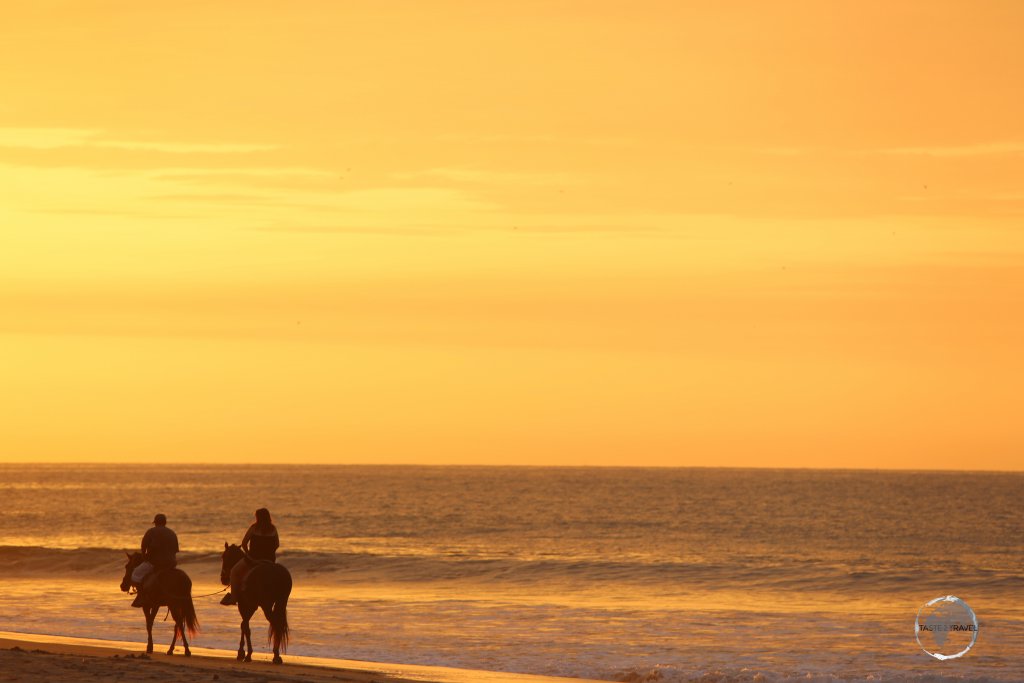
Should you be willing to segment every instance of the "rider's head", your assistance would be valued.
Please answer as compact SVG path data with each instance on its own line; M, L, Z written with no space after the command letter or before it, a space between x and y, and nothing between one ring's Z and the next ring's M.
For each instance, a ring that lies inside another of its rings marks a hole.
M165 526L167 522L167 517L163 514L158 514L154 516L153 524L157 526Z
M262 530L268 530L273 526L271 516L269 510L266 508L260 508L255 511L256 526Z

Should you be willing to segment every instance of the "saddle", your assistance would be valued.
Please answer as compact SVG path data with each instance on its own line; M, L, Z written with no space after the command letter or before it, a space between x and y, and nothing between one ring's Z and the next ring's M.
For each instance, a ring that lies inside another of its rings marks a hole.
M139 592L151 590L151 589L158 577L162 575L167 569L165 568L153 568L155 569L144 577L142 583L138 588Z
M262 565L270 565L275 564L273 561L264 559L255 559L247 555L244 558L246 563L246 567L244 572L241 577L240 584L241 591L244 592L246 588L247 581L253 570Z
M157 579L169 568L156 568L145 576L140 584L136 586L136 597L132 604L133 607L141 607L145 605L153 606L152 596L154 591L154 586Z

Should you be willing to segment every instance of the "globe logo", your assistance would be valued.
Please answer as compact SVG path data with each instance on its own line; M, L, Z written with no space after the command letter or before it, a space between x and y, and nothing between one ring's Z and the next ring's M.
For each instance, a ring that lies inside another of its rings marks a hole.
M978 623L975 613L963 600L951 595L932 599L919 610L915 623L915 636L920 647L929 655L940 660L959 658L968 652L974 645L978 636Z

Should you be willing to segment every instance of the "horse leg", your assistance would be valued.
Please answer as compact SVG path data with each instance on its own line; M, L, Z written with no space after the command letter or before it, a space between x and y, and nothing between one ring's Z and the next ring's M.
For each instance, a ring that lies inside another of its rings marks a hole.
M175 626L171 644L167 652L167 655L173 655L177 643L178 635L178 630L180 626L180 622L177 616L172 609L172 615L174 619L174 624Z
M188 657L191 655L185 629L185 622L182 614L175 610L171 610L175 625L175 631L170 648L166 654L173 655L179 632L180 632L182 644L184 648L184 656Z
M273 649L273 657L272 662L276 664L280 664L284 662L280 655L280 646L279 642L275 641ZM271 614L267 614L268 622L272 620L272 610Z
M245 620L243 619L240 623L240 641L236 659L241 662L244 658L245 654L244 648L245 644Z
M156 614L159 608L156 608L145 606L143 610L145 616L147 629L147 646L146 653L151 654L154 649L152 630Z
M186 628L184 615L179 610L179 614L176 617L176 623L177 629L180 629L182 644L184 648L184 656L190 658L191 654L186 634Z
M251 641L251 631L249 618L244 621L243 626L246 643L246 653L243 660L245 662L251 662L252 658L253 648Z
M170 647L167 652L168 655L173 655L177 643L179 632L181 633L182 641L186 649L186 655L188 652L188 648L185 636L183 617L181 609L168 606L174 625L174 631Z
M252 658L253 648L251 640L251 632L250 621L255 611L255 605L251 608L247 607L245 612L243 615L243 632L246 643L246 653L243 661L250 662Z

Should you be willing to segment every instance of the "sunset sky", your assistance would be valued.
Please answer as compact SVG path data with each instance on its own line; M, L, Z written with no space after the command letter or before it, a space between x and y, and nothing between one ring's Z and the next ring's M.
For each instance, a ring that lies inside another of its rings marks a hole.
M0 25L0 461L447 463L1024 469L1024 39L1024 3L1014 1L746 2L461 1L133 2L40 1L4 4Z

